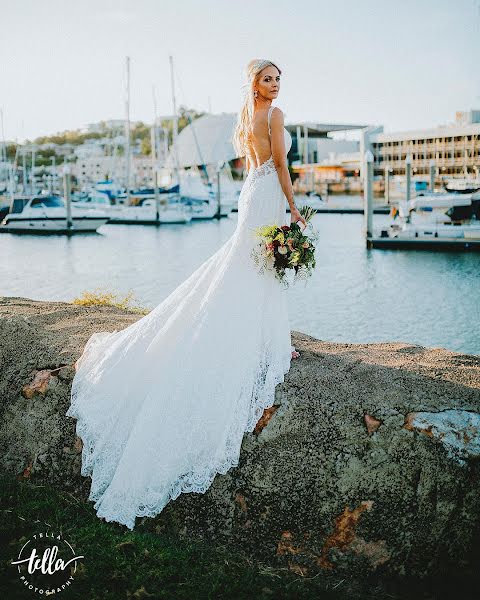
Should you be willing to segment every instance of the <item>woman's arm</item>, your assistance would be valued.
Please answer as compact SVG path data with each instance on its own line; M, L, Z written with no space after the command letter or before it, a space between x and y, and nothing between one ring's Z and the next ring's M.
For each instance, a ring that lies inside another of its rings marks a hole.
M271 113L271 141L272 155L277 172L280 184L290 206L291 218L291 223L300 221L306 227L307 225L305 218L301 215L294 202L294 194L289 169L288 171L284 134L284 121L283 112L276 106Z
M282 189L288 201L291 211L295 208L293 187L288 169L287 163L284 133L284 121L283 112L276 106L271 113L271 141L272 155Z

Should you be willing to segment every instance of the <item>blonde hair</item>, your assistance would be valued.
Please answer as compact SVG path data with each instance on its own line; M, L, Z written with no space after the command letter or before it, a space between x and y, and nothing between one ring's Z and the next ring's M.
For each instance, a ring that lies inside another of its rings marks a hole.
M276 64L269 60L259 59L253 59L247 64L246 71L247 82L242 87L244 91L243 103L239 112L232 140L233 145L238 156L245 156L248 149L248 142L250 138L253 120L255 102L254 91L254 86L260 78L260 74L262 70L269 66L275 67L281 75L281 71Z

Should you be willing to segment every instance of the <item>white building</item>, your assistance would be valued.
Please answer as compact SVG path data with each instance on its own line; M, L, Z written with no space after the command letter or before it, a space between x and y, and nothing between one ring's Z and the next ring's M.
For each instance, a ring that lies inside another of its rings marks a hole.
M376 174L383 174L387 166L391 167L393 175L403 175L405 171L405 158L410 155L412 162L412 170L414 174L427 176L429 172L430 162L434 161L437 171L437 176L458 177L477 176L480 172L480 111L476 110L456 113L456 120L453 124L442 125L436 128L389 133L384 133L383 128L366 136L365 148L369 147L374 156L374 168Z
M76 162L72 166L72 173L77 179L79 187L83 187L88 188L99 181L109 180L113 180L121 185L125 185L126 162L124 156L91 156L84 158L78 158ZM153 169L151 157L133 156L131 159L131 187L148 186L153 186Z

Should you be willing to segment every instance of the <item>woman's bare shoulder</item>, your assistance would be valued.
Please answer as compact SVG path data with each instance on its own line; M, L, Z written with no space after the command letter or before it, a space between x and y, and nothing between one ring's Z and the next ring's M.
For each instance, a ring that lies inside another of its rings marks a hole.
M278 125L283 125L284 123L284 114L282 110L277 106L275 106L272 111L271 116L271 122L274 122L280 124Z

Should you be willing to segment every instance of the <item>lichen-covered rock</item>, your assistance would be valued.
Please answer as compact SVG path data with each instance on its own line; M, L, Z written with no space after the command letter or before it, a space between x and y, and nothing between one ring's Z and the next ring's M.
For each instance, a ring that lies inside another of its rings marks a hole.
M317 573L424 575L461 567L475 559L480 530L480 357L403 343L345 344L325 342L294 331L292 341L302 356L293 362L284 384L278 385L275 405L266 411L254 431L244 436L239 465L224 475L218 475L206 494L182 494L155 518L137 519L137 528L150 531L174 530L182 536L196 536L233 545L270 564L285 565L302 575ZM47 481L66 489L73 489L87 499L90 480L80 476L81 440L75 436L75 421L64 416L67 409L74 364L92 332L122 328L140 317L114 308L84 308L60 302L39 302L22 298L1 298L0 303L0 389L2 417L0 459L3 470L24 479Z
M465 464L468 458L480 458L480 413L468 410L462 410L448 409L436 412L414 412L407 414L405 422L405 428L419 431L443 443L450 457L461 464Z

